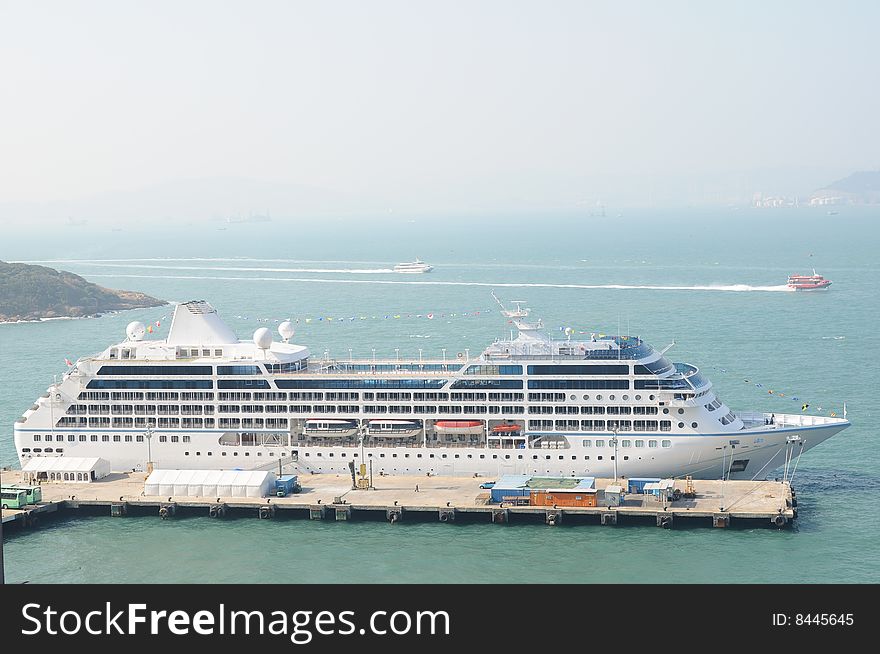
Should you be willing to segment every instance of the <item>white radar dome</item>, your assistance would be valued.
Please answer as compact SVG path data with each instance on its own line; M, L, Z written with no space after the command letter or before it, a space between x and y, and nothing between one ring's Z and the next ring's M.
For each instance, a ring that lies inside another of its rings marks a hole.
M127 337L131 341L138 341L144 338L146 329L145 325L139 321L133 321L128 324L126 330Z
M258 348L265 350L270 348L273 340L271 332L269 329L264 327L265 328L260 328L255 331L253 337L253 341Z
M293 337L295 333L295 329L290 321L285 321L280 323L278 327L278 332L284 341L287 342Z

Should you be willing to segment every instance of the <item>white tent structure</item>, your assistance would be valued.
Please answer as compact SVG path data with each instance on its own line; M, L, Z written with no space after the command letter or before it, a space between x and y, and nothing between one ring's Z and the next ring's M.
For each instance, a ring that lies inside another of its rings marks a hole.
M78 483L90 483L98 480L110 474L110 464L108 460L96 457L33 457L22 467L25 483L33 483L38 481Z
M183 497L243 497L260 498L271 494L274 489L276 474L266 471L206 470L181 470L165 469L153 471L146 480L144 494L148 496Z

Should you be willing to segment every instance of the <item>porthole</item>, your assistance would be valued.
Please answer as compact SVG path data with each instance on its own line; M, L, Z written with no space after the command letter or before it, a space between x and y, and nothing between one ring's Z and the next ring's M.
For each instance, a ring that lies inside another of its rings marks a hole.
M697 429L698 427L698 423L696 422L692 422L691 424L692 428Z
M600 394L596 396L597 401L598 400L602 400L602 395Z
M615 394L614 396L613 394L609 396L610 401L615 399Z
M570 396L570 400L574 401L576 398L577 397L573 394L571 395Z
M678 414L681 415L683 415L684 411L683 407L678 409Z
M650 401L655 399L655 397L653 394L649 396Z
M583 396L583 400L589 400L590 396L588 394L584 394Z
M623 395L622 398L625 401L629 400L629 396L627 395Z
M636 395L635 398L638 402L639 401L642 399L641 396L642 395Z
M678 425L679 428L684 428L684 426L685 426L683 422L679 422Z

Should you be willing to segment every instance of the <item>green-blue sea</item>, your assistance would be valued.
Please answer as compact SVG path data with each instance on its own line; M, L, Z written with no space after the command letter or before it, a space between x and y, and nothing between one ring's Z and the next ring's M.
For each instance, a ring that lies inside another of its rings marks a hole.
M844 403L853 426L803 457L795 474L800 514L792 530L618 527L417 523L284 521L83 517L44 521L38 530L8 530L4 537L7 582L701 582L880 582L880 474L877 455L878 384L876 377L880 316L880 209L841 207L835 215L818 208L646 210L596 215L394 216L244 224L158 220L106 229L90 225L42 229L7 221L0 247L0 260L37 262L71 271L104 286L142 291L169 301L208 299L244 339L256 329L289 318L296 322L295 341L330 356L396 356L451 356L468 348L473 354L510 329L490 295L524 301L551 331L634 333L660 348L675 342L668 355L700 366L733 409L799 412L842 415ZM171 309L164 307L83 319L0 325L0 464L17 467L11 424L65 367L64 359L92 354L123 338L126 324L136 319L155 326L155 337L166 333ZM813 269L834 281L827 293L794 293L783 290L788 274ZM394 264L418 257L436 266L430 274L406 276L387 272Z

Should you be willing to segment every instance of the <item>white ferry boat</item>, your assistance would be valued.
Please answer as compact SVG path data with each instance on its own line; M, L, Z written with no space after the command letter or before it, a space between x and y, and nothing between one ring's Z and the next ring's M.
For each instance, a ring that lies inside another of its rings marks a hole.
M346 360L312 356L305 346L293 344L294 328L288 321L279 325L280 341L266 328L257 329L252 340L240 340L206 301L191 301L176 306L167 339L146 339L143 323L129 323L126 339L96 355L80 359L14 423L14 442L22 465L33 457L103 457L117 470L160 468L276 468L279 461L296 464L301 472L348 473L348 463L369 460L375 474L495 475L513 473L569 476L624 476L693 476L697 478L760 478L802 452L816 446L851 424L846 419L800 415L733 412L716 394L710 381L692 364L673 362L637 337L593 335L586 340L547 338L540 322L526 322L529 311L521 306L503 312L519 332L493 343L474 359L467 352L434 360Z
M432 271L434 267L418 259L414 261L412 262L403 262L394 266L393 271L399 273L426 273Z

